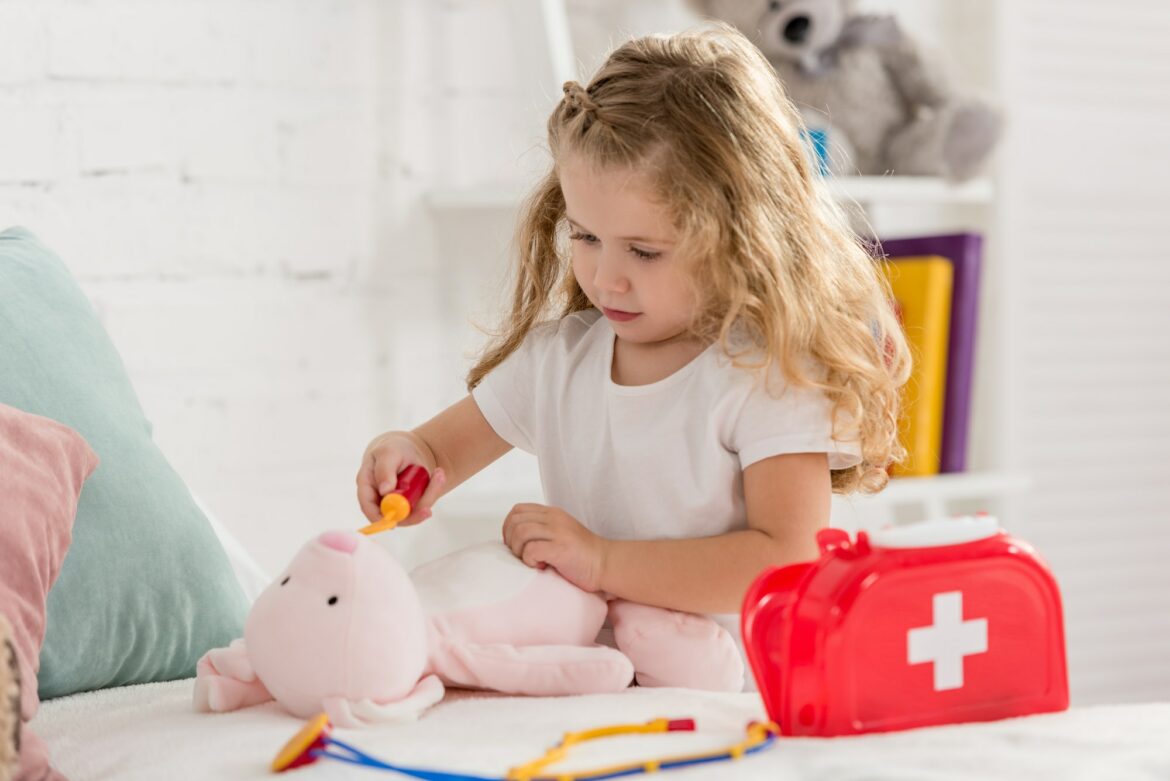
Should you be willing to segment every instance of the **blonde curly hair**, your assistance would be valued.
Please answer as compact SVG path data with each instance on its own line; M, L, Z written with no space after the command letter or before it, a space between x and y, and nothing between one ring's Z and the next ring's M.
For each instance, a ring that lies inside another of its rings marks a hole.
M516 234L518 253L510 313L466 378L471 389L517 348L536 323L593 307L573 276L564 239L565 207L557 164L571 153L602 167L644 171L674 221L701 304L692 330L702 341L717 341L737 365L766 373L776 364L790 383L820 388L832 402L834 439L858 441L863 462L832 474L834 492L880 491L888 481L888 467L906 455L897 438L901 390L910 374L909 350L890 303L888 284L861 241L851 231L814 171L801 136L802 123L768 62L754 45L728 25L717 25L699 31L634 39L615 49L586 87L570 81L546 125L553 166L525 203ZM732 334L748 335L748 348Z

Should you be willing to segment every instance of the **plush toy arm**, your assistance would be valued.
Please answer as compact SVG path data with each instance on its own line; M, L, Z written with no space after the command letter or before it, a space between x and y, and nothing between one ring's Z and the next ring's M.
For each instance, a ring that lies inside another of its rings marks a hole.
M352 701L336 697L325 698L322 704L332 723L337 727L350 728L372 725L379 723L417 719L422 712L442 699L444 695L444 686L436 675L428 675L421 679L409 695L402 699L388 703L378 703L368 699Z
M488 689L511 694L547 696L613 692L625 689L633 680L633 666L625 655L613 649L601 646L516 646L501 644L450 644L432 654L432 666L440 676L454 686Z
M926 57L915 41L904 33L893 17L863 16L849 22L846 34L881 52L886 71L898 91L913 110L921 108L937 108L951 101L953 97L953 89L940 64Z
M229 647L209 650L197 663L196 678L193 697L195 710L203 712L219 712L235 710L274 699L262 682L258 680L250 662L242 639L236 639Z

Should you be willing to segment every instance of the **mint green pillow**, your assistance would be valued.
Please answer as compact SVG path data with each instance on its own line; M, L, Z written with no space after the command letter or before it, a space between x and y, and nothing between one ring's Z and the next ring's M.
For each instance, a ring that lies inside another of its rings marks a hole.
M82 433L102 462L86 483L80 499L71 542L57 581L48 595L46 636L40 657L39 694L42 700L77 692L133 683L169 680L193 675L197 659L209 648L225 645L241 635L247 604L220 543L183 482L153 442L151 430L116 351L88 301L59 258L22 227L0 232L0 402L59 421Z

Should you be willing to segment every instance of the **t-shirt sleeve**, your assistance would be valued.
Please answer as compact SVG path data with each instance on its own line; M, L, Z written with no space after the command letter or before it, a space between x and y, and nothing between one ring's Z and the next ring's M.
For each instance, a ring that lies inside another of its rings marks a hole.
M832 435L832 404L823 392L815 388L773 383L771 393L763 387L763 383L754 382L732 428L730 445L739 455L741 469L766 458L781 454L822 452L828 455L830 469L845 469L861 462L860 447L857 441L835 441ZM783 390L775 394L777 387Z
M513 446L530 453L535 453L534 439L536 370L540 363L542 352L549 340L550 328L546 324L534 328L515 351L483 378L472 392L472 396L484 417L499 436Z

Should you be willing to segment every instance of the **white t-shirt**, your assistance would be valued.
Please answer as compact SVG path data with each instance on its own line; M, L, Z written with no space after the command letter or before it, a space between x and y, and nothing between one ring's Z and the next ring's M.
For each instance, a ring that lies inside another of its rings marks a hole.
M586 310L534 328L519 348L481 381L471 394L490 425L508 443L537 456L545 499L549 505L560 507L594 532L606 538L647 540L712 536L747 528L742 471L754 462L783 453L827 452L831 469L846 468L861 461L855 442L835 442L831 435L831 404L821 392L773 381L771 396L753 371L734 367L716 343L669 377L643 386L624 386L613 383L611 370L615 335L609 323L597 310ZM743 653L738 614L712 614L712 618L730 631ZM756 689L749 669L745 689Z
M680 370L655 383L626 387L612 382L611 368L615 335L608 321L593 309L535 327L519 348L484 378L472 395L491 427L508 443L537 456L546 503L561 508L597 534L612 539L665 539L710 536L747 528L741 471L756 461L784 453L825 452L831 469L845 468L860 462L856 442L834 442L831 435L830 403L820 390L772 385L779 397L770 395L752 371L734 367L716 342Z

